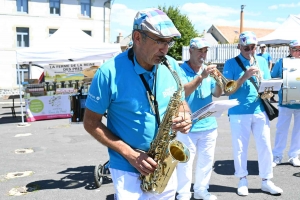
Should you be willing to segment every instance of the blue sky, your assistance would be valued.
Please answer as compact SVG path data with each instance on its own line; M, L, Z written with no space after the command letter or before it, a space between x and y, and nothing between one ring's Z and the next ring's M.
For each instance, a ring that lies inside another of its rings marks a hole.
M157 0L114 0L112 5L111 20L111 42L115 42L117 37L121 32L124 37L131 33L132 29L133 18L138 11L145 8L163 6L175 6L180 8L182 14L186 14L198 32L201 33L205 30L208 30L212 24L227 26L235 26L239 27L240 23L240 17L241 5L246 5L244 9L244 27L267 28L275 29L291 14L296 15L300 15L300 1L286 0L274 0L270 1L258 0L247 1L243 0L210 0L206 1L192 0L171 0L167 1Z

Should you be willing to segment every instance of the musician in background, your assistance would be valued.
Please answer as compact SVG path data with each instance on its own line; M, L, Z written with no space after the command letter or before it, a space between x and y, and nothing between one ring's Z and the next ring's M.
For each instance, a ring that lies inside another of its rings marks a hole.
M93 79L86 102L86 107L84 121L84 128L99 142L108 147L109 159L109 167L115 190L115 199L121 200L154 199L175 199L177 183L176 169L171 177L165 190L160 194L151 193L142 191L141 186L140 174L147 175L154 172L157 166L153 158L149 157L146 152L149 150L150 145L158 131L158 125L166 112L168 105L173 93L177 91L177 83L173 76L166 66L160 63L165 56L173 69L180 69L175 59L166 55L169 49L174 43L173 37L180 37L181 35L167 15L160 10L153 8L148 8L137 13L134 19L132 35L133 47L104 63L98 70ZM179 109L179 116L172 119L173 124L172 129L179 132L187 133L191 127L190 122L189 108L182 95L182 103ZM107 127L100 121L107 109ZM152 93L153 99L147 97L147 91ZM158 101L158 109L155 109L154 102Z
M294 124L292 132L291 142L289 152L288 151L289 161L293 166L298 167L300 166L300 162L298 157L300 153L300 104L292 104L282 105L282 88L278 93L279 98L279 102L278 106L279 114L276 127L276 131L275 142L273 150L273 165L274 167L279 164L281 164L283 156L283 152L286 146L289 129L290 123L293 115L294 117ZM288 57L293 57L299 59L300 57L300 40L292 40L289 45L290 56ZM279 59L274 66L271 73L272 78L282 78L283 74L283 59ZM297 74L297 71L293 72Z
M264 58L255 55L255 51L257 46L257 41L256 36L252 31L247 31L240 34L238 48L240 50L240 54L235 58L230 59L225 62L223 73L227 79L235 80L237 84L237 89L224 94L229 95L229 99L236 99L241 103L237 106L230 108L228 112L231 130L234 160L235 176L240 179L237 191L238 195L244 196L248 195L248 184L247 177L248 173L247 166L248 146L251 133L252 133L256 142L256 147L258 154L259 175L262 179L261 190L273 194L278 194L284 192L279 187L275 186L273 182L269 179L273 178L272 158L272 154L270 138L270 123L256 89L249 79L251 77L257 78L270 79L270 73L267 62ZM245 72L238 63L238 59L240 60L242 65L246 68Z
M194 199L217 200L216 196L211 194L207 191L212 171L216 141L218 133L217 130L217 123L215 117L208 117L201 120L194 124L188 134L177 134L177 139L185 144L189 148L190 154L190 160L186 163L179 163L177 166L177 174L178 180L177 199L191 199L191 194L190 190L192 179L192 174L193 162L196 154L198 155L197 160L195 173L194 194ZM187 101L193 113L202 107L212 102L212 96L219 97L222 93L222 89L209 75L212 71L216 69L216 65L211 65L207 66L204 64L209 46L209 43L203 38L191 38L189 51L190 53L190 59L182 64L181 67L183 71L180 75L184 85L186 101Z
M256 55L264 57L269 65L269 69L271 72L272 68L272 59L269 53L267 52L266 51L266 45L264 44L260 44L260 48L261 52ZM270 102L272 103L276 103L277 102L274 97L276 95L272 94L274 95L270 98ZM274 91L273 93L275 93Z
M256 55L264 57L269 65L269 69L271 72L272 66L272 59L269 53L267 52L266 51L266 45L264 44L260 44L260 48L261 52Z

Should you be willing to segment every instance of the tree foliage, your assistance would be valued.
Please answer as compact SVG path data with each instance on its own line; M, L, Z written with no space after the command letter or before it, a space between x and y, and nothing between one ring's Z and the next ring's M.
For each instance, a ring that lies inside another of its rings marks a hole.
M159 9L165 12L173 22L174 24L181 34L181 38L179 39L174 38L175 42L176 41L174 46L173 47L169 49L168 54L177 60L182 60L182 47L184 46L188 46L191 39L199 36L198 32L197 32L189 19L186 15L180 13L180 11L178 7L171 6L167 8L168 7L162 6L158 6L158 10Z

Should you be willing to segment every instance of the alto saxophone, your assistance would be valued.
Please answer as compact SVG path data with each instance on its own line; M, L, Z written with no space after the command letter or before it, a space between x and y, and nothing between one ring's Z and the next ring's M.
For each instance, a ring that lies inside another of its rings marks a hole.
M158 132L155 138L151 143L149 151L146 153L157 163L157 167L154 172L146 176L144 175L140 175L141 183L141 189L146 192L151 192L159 194L163 192L166 187L169 180L175 168L179 162L187 162L189 159L189 150L184 144L177 140L175 140L176 132L171 129L172 123L173 125L172 119L174 116L178 116L179 110L180 105L182 104L181 99L183 88L180 79L177 74L170 66L168 61L164 56L163 60L163 64L167 66L176 81L178 88L174 93L170 100L165 114L160 125Z

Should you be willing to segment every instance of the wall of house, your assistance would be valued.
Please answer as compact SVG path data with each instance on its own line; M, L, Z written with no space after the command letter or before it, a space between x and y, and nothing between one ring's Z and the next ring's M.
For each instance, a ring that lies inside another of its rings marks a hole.
M213 26L211 27L210 27L208 31L207 32L207 33L211 33L211 34L218 42L219 43L223 44L228 42L226 40L222 35L223 34L219 34L221 33Z
M0 73L0 89L14 88L18 87L16 74L16 62L13 58L8 59L2 56L10 54L17 49L17 38L16 27L22 27L29 28L29 45L30 47L35 45L49 37L49 29L58 29L65 25L71 25L80 29L83 30L91 31L93 38L100 43L110 41L110 9L106 7L104 13L104 3L108 0L91 0L91 17L86 17L81 15L81 9L80 0L61 0L60 9L60 15L50 15L49 0L28 0L28 13L18 12L16 0L0 0L0 61L0 70L6 73ZM104 25L104 17L106 22ZM72 37L71 32L69 37Z

